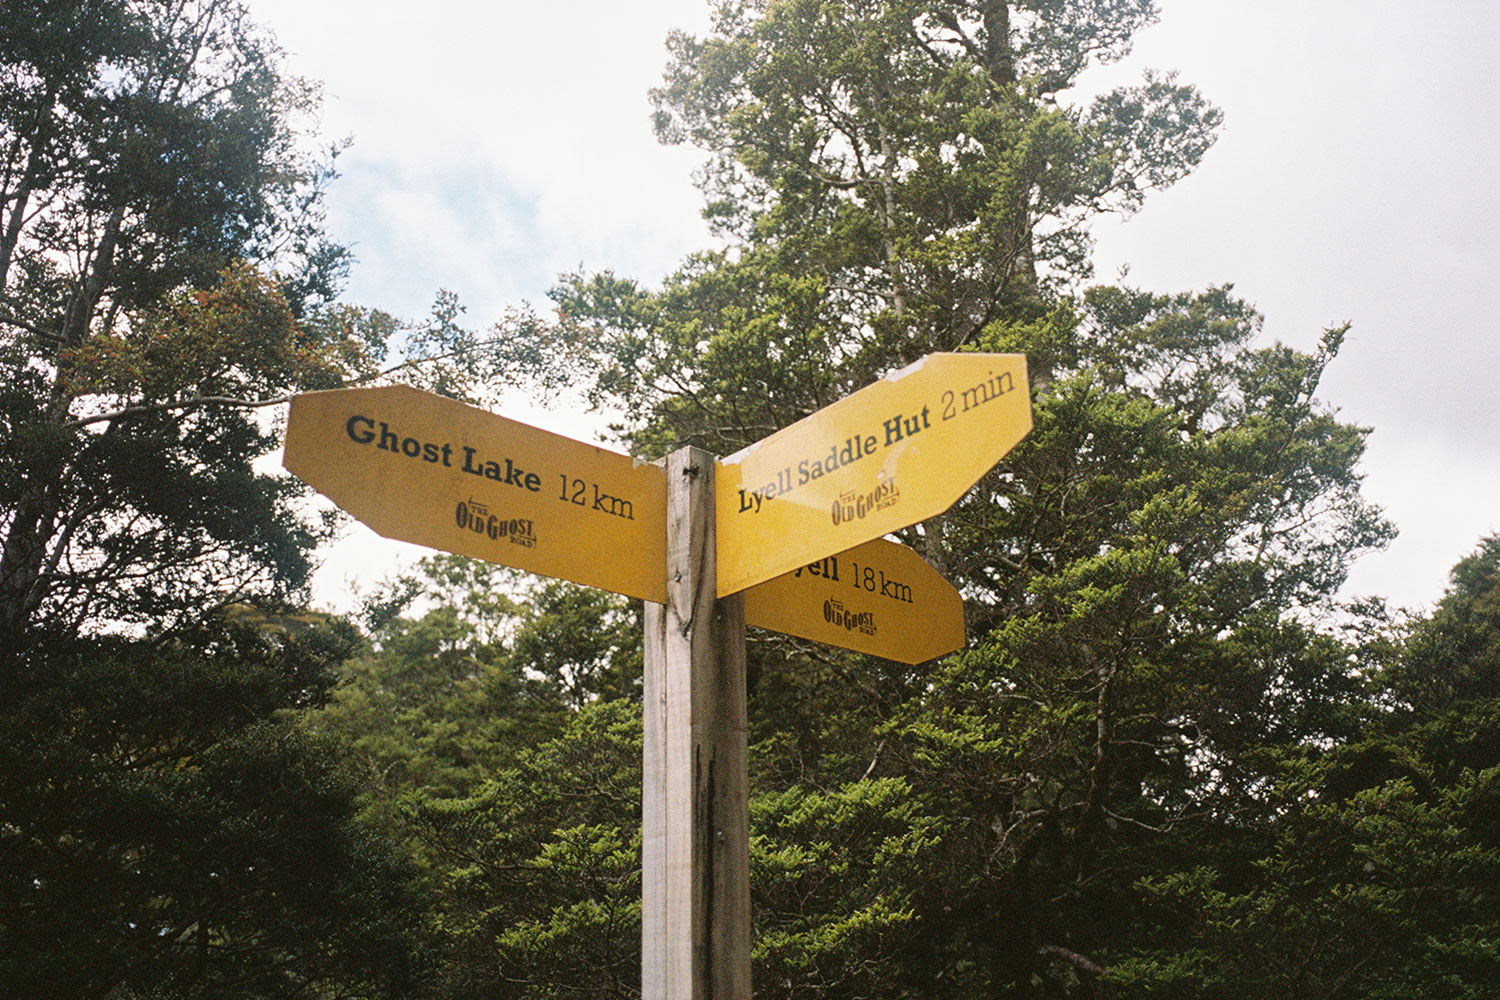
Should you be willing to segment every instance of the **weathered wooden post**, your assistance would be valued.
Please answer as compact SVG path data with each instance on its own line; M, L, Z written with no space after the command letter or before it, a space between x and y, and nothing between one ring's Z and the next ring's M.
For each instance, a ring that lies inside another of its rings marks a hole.
M684 447L667 458L667 603L646 603L644 702L642 986L644 1000L749 1000L751 932L748 871L747 756L743 596L716 599L714 456L700 449Z

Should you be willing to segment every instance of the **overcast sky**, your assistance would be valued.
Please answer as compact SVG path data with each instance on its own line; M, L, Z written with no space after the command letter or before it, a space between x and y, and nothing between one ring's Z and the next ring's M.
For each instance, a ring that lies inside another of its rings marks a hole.
M1428 606L1441 595L1450 565L1499 526L1500 458L1493 387L1500 375L1493 269L1500 265L1500 202L1493 177L1500 159L1500 4L1486 0L1163 0L1161 24L1139 35L1134 56L1095 81L1136 80L1144 68L1174 69L1226 112L1224 135L1193 177L1152 198L1133 219L1096 225L1098 275L1162 292L1230 283L1265 314L1265 336L1310 349L1327 325L1354 323L1342 354L1325 379L1322 396L1348 419L1374 428L1365 462L1366 492L1402 530L1392 548L1357 563L1347 592L1384 595L1399 605ZM707 239L691 177L696 154L653 142L646 91L660 79L669 29L704 30L708 8L698 0L407 1L248 0L288 51L290 70L324 82L324 132L354 139L331 195L331 230L357 253L348 298L410 317L425 313L439 287L459 292L474 325L488 325L509 302L541 302L557 273L574 268L609 268L653 283ZM369 537L358 527L319 581L318 596L334 604L351 571L372 584L370 568L350 569L349 551L370 551ZM584 433L574 414L524 412L518 399L506 412L567 433Z

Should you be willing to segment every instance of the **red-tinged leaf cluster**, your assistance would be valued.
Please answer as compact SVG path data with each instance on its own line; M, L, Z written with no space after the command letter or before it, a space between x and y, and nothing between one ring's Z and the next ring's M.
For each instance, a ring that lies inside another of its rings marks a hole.
M360 316L347 313L299 321L274 278L246 265L227 268L214 288L176 292L157 307L136 314L118 330L102 331L60 356L59 363L70 396L105 395L126 403L170 401L195 396L236 396L248 399L272 396L303 387L324 387L369 374L376 359L372 343L357 336Z

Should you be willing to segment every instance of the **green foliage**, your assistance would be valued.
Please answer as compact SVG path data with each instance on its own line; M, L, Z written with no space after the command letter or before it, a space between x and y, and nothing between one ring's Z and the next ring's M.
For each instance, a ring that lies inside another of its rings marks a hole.
M1431 618L1420 623L1406 641L1405 657L1393 667L1391 680L1398 696L1420 715L1429 716L1481 700L1491 701L1500 697L1500 535L1485 538L1477 551L1458 563L1452 572L1450 589Z
M332 160L309 150L304 128L315 106L316 90L279 72L277 49L249 23L239 4L142 0L65 0L7 5L0 45L0 380L6 387L0 415L7 443L0 499L0 653L32 645L41 636L186 621L214 604L250 594L286 596L305 580L309 550L322 533L291 515L294 487L254 472L250 462L274 446L268 428L229 408L204 411L204 399L243 404L305 384L327 385L371 362L370 343L342 328L305 320L331 296L345 253L322 235L319 202Z
M1235 839L1241 824L1270 823L1281 757L1357 740L1373 720L1372 692L1348 646L1299 622L1324 613L1350 559L1388 537L1389 528L1359 495L1356 466L1365 432L1333 420L1315 399L1318 380L1338 343L1336 330L1316 355L1254 344L1259 317L1223 289L1178 297L1096 288L1040 325L1061 346L1053 377L1036 396L1033 433L943 519L908 534L940 555L969 598L970 649L940 664L908 669L827 655L822 663L780 660L776 645L757 653L751 701L757 824L767 803L820 790L897 780L914 859L876 863L864 822L852 819L774 846L787 865L758 870L757 892L795 902L760 908L758 982L777 995L859 995L878 979L886 994L922 996L1091 995L1110 957L1136 938L1121 914L1138 905L1134 883L1195 855L1195 837ZM799 869L814 873L844 858L865 858L835 896L797 890ZM846 924L863 920L871 938L844 937Z
M932 855L941 838L935 818L918 804L907 781L899 778L863 779L825 790L801 785L757 795L752 805L751 875L757 932L754 955L759 996L796 996L810 991L823 995L908 995L892 981L893 957L910 950L915 932L915 904L935 859Z
M1490 995L1500 978L1500 903L1492 889L1500 875L1500 798L1500 699L1483 684L1452 686L1454 674L1478 679L1493 674L1484 637L1495 627L1497 547L1492 537L1454 569L1453 585L1431 617L1411 623L1404 636L1377 635L1366 642L1365 712L1359 728L1337 739L1261 740L1253 749L1264 765L1254 794L1264 808L1230 813L1217 837L1200 836L1190 863L1142 877L1136 886L1149 933L1108 972L1124 995L1291 997L1470 998Z
M323 233L321 199L337 149L319 149L308 128L316 113L317 89L282 72L278 48L235 0L52 0L5 4L0 31L0 706L0 976L17 996L412 996L418 987L408 870L378 825L359 821L361 778L342 739L299 726L292 717L323 702L337 666L358 644L351 630L293 614L246 611L291 606L332 523L306 517L301 486L257 464L278 444L274 421L255 412L291 392L377 378L394 339L405 333L413 351L440 353L466 336L441 316L409 328L374 310L332 303L348 254ZM435 363L430 377L499 370L457 360Z
M314 715L314 726L346 734L366 761L371 780L396 804L434 798L466 798L518 752L555 736L573 712L594 701L638 695L641 655L639 615L620 598L558 582L541 582L527 591L514 571L457 556L433 556L419 562L412 573L387 583L366 605L374 645L344 665L341 682L326 709Z
M511 761L465 799L428 798L414 818L439 870L441 891L433 917L447 957L446 995L454 997L563 997L618 998L638 995L640 964L640 834L641 715L638 703L618 700L592 702L572 715L552 739L531 747L516 747Z
M640 612L621 599L556 581L524 585L513 571L459 557L441 556L422 560L411 574L391 582L367 602L373 646L347 664L329 706L307 717L311 729L346 734L363 766L362 814L365 823L403 841L420 868L426 931L441 962L444 996L628 996L639 989Z
M315 88L280 73L276 46L252 28L239 5L113 0L9 3L0 42L0 131L5 137L4 237L0 257L7 310L38 334L76 343L101 301L126 309L150 304L174 288L207 283L218 270L244 256L264 262L276 258L287 266L288 290L301 308L329 295L347 254L322 236L319 197L332 172L324 156L307 153L301 127L316 100Z
M1491 889L1500 873L1500 844L1472 821L1477 813L1494 810L1497 768L1465 772L1451 785L1435 788L1423 762L1414 759L1416 778L1392 777L1342 798L1325 794L1330 785L1344 781L1342 754L1311 768L1311 788L1290 773L1277 788L1278 821L1258 838L1261 851L1236 859L1218 845L1214 864L1143 878L1138 886L1157 950L1118 962L1107 977L1130 996L1272 997L1473 998L1489 995L1500 978L1500 912Z
M18 996L260 997L271 995L407 994L419 970L411 942L409 873L390 845L354 823L356 785L340 743L305 731L288 712L319 703L333 682L333 667L353 649L357 637L347 625L317 616L240 608L163 644L111 639L53 645L28 657L0 688L6 710L0 718L0 967L7 989Z

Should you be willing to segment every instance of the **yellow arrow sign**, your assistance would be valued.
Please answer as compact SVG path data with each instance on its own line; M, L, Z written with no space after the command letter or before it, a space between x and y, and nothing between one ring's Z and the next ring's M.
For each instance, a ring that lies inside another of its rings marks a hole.
M911 548L883 539L876 539L834 556L830 556L745 591L745 619L748 624L905 663L921 663L961 648L966 641L961 597L957 591Z
M656 602L665 602L665 473L662 468L404 385L307 393L292 399L285 445L285 467L384 536Z
M1024 355L937 353L831 405L719 462L716 479L718 595L728 595L943 512L1031 430L1032 417Z

